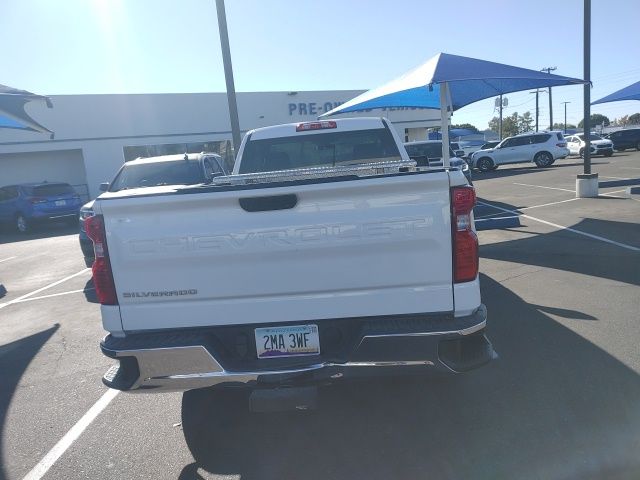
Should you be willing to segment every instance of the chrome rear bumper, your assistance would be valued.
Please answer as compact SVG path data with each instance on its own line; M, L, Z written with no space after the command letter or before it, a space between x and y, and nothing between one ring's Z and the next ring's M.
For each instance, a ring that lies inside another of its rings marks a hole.
M345 378L425 371L424 367L450 372L466 371L488 363L495 356L491 344L483 333L486 323L486 309L482 306L464 322L455 321L464 328L448 330L372 333L363 334L356 343L353 352L345 362L326 359L303 365L242 370L225 368L205 344L178 345L175 341L175 332L172 345L145 347L142 336L129 342L107 336L100 345L104 354L120 361L103 376L103 381L108 387L131 391L176 391L215 386L232 386L245 385L257 387L262 386L329 383ZM186 338L184 343L194 343L192 338ZM268 358L263 365L269 365Z

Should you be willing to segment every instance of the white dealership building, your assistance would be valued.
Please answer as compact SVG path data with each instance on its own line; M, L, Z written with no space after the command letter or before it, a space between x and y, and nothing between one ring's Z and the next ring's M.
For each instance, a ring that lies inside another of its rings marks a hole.
M50 96L52 108L48 108L41 103L27 104L25 110L34 119L54 132L54 139L43 133L0 128L0 186L19 183L47 181L60 181L72 184L85 199L97 197L99 184L112 178L123 162L139 157L171 153L210 151L217 152L231 160L232 153L227 98L225 93L188 93L184 94L139 94L71 95ZM264 92L237 93L237 102L242 133L255 128L276 124L314 120L321 114L358 95L363 91L341 90L336 91ZM381 109L355 114L359 116L385 116L391 121L402 139L406 141L425 139L427 127L440 124L440 112L436 110L408 108Z

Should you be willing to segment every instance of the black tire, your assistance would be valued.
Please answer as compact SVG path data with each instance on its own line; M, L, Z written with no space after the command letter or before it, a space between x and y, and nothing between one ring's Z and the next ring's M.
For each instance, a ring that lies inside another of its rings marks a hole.
M603 155L606 157L611 157L613 155L613 151L608 151Z
M226 455L224 450L237 448L238 438L228 438L246 434L246 426L252 422L248 407L249 390L240 388L228 390L204 388L184 392L182 400L182 427L186 443L196 462L201 465L206 465L211 456L218 457Z
M491 171L493 171L497 170L499 166L497 165L493 165L495 166L491 167Z
M476 166L479 171L485 173L495 168L497 168L494 163L492 159L489 157L482 157L476 162Z
M638 141L636 145L636 150L639 151L640 151L640 141Z
M538 152L534 157L534 162L538 168L543 168L551 166L554 160L552 155L548 152Z
M616 148L615 150L618 152L623 152L627 149L623 148Z
M28 219L22 213L18 213L15 218L14 224L17 231L22 234L26 234L30 232L31 228L31 225Z
M584 148L581 148L579 151L579 156L580 158L584 158Z

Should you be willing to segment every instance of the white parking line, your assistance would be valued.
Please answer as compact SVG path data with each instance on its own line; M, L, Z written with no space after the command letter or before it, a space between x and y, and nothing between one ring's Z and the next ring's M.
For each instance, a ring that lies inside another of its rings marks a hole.
M626 189L620 189L622 190L618 190L604 193L599 194L599 196L610 196L613 194L619 193L626 192ZM617 198L627 198L625 197L614 197Z
M528 215L522 214L520 216L557 228L569 231L576 234L585 236L592 239L611 244L616 246L634 251L640 251L640 248L611 240L607 238L592 234L554 223ZM517 215L518 215L518 212L500 207L484 202L478 201L478 203L492 208Z
M16 256L11 256L13 257L10 257L0 260L0 263L10 260L17 258Z
M475 220L476 223L481 222L489 221L494 220L510 219L514 218L518 218L521 216L519 215L512 215L510 216L496 217L484 218Z
M526 207L524 207L518 210L526 210L530 209L537 208L554 205L570 202L578 200L578 198L573 198L569 199L560 201L537 205Z
M118 394L118 390L109 389L84 415L56 444L45 456L22 480L40 480L46 473L82 433L109 404Z
M78 272L46 286L26 294L8 302L0 304L0 309L10 305L21 301L45 290L51 288L60 284L77 276L87 272L92 269L86 268Z
M53 294L27 298L20 300L14 300L14 303L20 303L50 298L65 295L95 290L95 288L90 288L86 289L81 289L69 291L62 292Z
M605 178L621 180L632 180L631 178L623 177L609 176L599 175L599 178Z
M536 208L555 205L575 201L580 199L577 198L573 198L569 199L560 201L547 203L545 204L535 205L518 209L520 211ZM475 217L476 221L486 218L493 217L500 214L493 213L495 214L489 214ZM509 218L511 217L503 217L505 218ZM478 203L483 203L479 201Z
M532 187L547 189L563 191L568 192L575 193L575 190L565 189L564 188L552 187L536 185L520 183L515 183L515 182L512 184L516 185Z

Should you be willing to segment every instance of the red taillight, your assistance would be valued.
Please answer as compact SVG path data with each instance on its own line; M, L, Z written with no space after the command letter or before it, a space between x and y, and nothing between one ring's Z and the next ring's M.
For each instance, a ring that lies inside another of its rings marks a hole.
M563 148L567 146L567 143L565 142L560 142L562 143L557 143L556 145L557 147L561 147Z
M451 198L453 247L454 281L457 283L466 282L474 280L478 274L478 239L472 227L471 214L476 201L475 191L473 187L466 185L451 188Z
M108 250L106 240L106 234L102 215L96 215L86 219L84 224L87 235L92 241L94 245L95 258L92 269L94 285L99 303L106 305L117 305L118 303L116 291L110 264Z
M302 123L298 124L296 128L296 132L315 130L324 129L333 129L338 127L335 121L320 121L318 122L312 122Z

